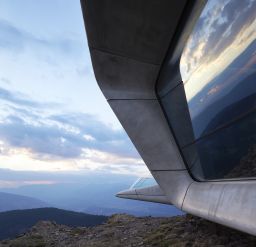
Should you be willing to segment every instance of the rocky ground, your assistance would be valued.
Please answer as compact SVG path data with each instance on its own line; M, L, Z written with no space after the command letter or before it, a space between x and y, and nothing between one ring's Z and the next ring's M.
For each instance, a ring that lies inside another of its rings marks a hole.
M72 247L117 247L148 246L165 247L169 246L178 247L203 246L207 247L211 246L220 247L245 247L256 246L256 237L251 236L190 215L165 218L142 217L140 218L127 215L113 215L105 224L90 228L82 227L74 228L61 225L46 221L40 222L36 225L27 233L12 240L5 240L0 243L1 247L26 247L30 246L37 247L59 246Z

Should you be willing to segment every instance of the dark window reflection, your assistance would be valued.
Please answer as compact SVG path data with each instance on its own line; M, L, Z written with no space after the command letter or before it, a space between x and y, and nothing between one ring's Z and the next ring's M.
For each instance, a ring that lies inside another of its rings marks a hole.
M183 148L183 152L188 162L189 162L191 171L200 179L213 179L226 178L249 177L256 176L256 111L255 111L226 128L224 128L211 135L200 140L195 143Z
M186 100L186 96L184 90L184 86L181 82L174 90L172 90L161 98L161 102L165 107L165 111L167 115L173 131L175 132L176 138L178 142L179 146L183 146L194 141L194 137L193 133L192 126L190 119L188 107Z
M192 172L196 177L203 179L211 179L245 177L256 176L256 83L256 0L210 0L205 7L190 37L182 55L180 65L181 75L185 88L185 92L195 140L182 146L183 151Z

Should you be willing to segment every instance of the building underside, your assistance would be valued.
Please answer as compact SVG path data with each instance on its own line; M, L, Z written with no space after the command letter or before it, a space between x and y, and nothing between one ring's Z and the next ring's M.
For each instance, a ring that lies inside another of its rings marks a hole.
M111 107L129 136L157 183L151 186L134 188L119 193L118 197L172 204L186 212L248 233L256 235L256 184L254 171L256 166L256 118L255 114L256 102L256 88L255 79L256 71L255 32L256 0L242 1L229 0L225 1L213 0L206 1L171 0L81 0L82 7L93 67L98 84ZM215 17L219 12L223 15Z

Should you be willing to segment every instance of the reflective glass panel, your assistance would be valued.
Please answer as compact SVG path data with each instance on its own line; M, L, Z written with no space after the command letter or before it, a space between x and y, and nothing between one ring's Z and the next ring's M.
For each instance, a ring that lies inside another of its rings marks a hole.
M254 156L253 162L256 168L256 157L251 154L255 151L256 137L256 37L256 0L209 0L195 26L183 51L180 63L180 69L193 128L194 142L186 144L182 149L186 150L193 145L194 154L188 153L192 157L197 157L197 161L191 170L195 177L199 174L195 171L200 171L200 177L207 179L246 177L254 176L254 173L242 172L246 162L243 162L249 154L251 160Z
M154 178L150 177L142 177L144 178L139 178L131 187L130 189L135 189L144 188L152 186L157 185L157 183Z

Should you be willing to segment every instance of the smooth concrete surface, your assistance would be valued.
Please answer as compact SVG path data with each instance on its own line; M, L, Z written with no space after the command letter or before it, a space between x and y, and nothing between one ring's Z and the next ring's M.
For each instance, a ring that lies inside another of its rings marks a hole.
M200 8L192 10L198 14L204 1L166 0L81 0L82 7L87 31L88 41L92 56L97 80L106 97L110 99L109 103L144 160L169 202L186 212L256 235L256 181L195 182L190 176L186 169L171 129L168 124L158 99L144 99L155 94L152 79L145 75L146 69L155 79L153 71L140 63L145 63L158 66L163 63L168 47L178 47L178 52L173 54L179 54L192 26L189 24L185 37L181 35L181 39L173 38L177 31L180 19L189 18L187 23L192 23L196 20L188 14L188 7L184 13L184 3L199 3ZM143 84L138 87L136 78L139 71L143 71L140 80ZM164 68L178 70L171 67L177 63L177 55L174 60ZM171 89L162 84L160 88L164 95ZM172 43L182 40L181 45ZM100 51L95 59L95 50ZM138 194L131 196L138 200ZM170 105L170 111L174 110L172 105ZM117 60L117 56L125 58ZM138 64L138 72L134 69ZM149 195L147 199L154 201ZM109 68L110 74L104 69ZM125 64L130 67L124 68ZM111 58L109 54L115 55ZM121 76L119 69L123 72ZM112 58L113 62L109 63Z
M151 186L143 188L137 188L135 189L138 196L139 195L143 195L158 196L165 196L164 192L162 190L159 186L160 185L153 185L155 186Z
M256 181L237 181L221 182L193 183L189 188L186 195L183 206L183 210L192 214L197 215L210 220L251 234L256 235Z
M157 100L109 100L108 102L137 149L150 170L181 170L186 168L179 152L175 141L172 135L159 103Z
M181 14L183 10L186 0L111 0L82 0L81 2L87 33L89 47L122 56L134 59L143 62L154 64L161 64L166 53L171 39L174 33Z
M182 207L185 196L186 196L187 190L193 181L186 170L182 171L151 171L152 174L159 185L164 192L168 200L179 209L183 209Z
M171 205L171 204L165 196L158 196L142 195L132 195L126 194L128 195L123 194L119 194L119 192L116 196L120 198L127 199L143 201L152 202L158 203Z
M170 125L176 136L176 138L180 147L182 147L189 143L193 142L194 140L194 135L189 111L183 83L181 83L171 91L164 96L160 98L160 100L165 109L165 112Z
M122 191L117 193L116 196L120 198L130 199L135 200L139 200L139 199L134 189L133 191L127 190L129 191Z
M91 55L93 66L98 83L106 99L156 99L156 95L154 90L155 84L158 75L159 67L160 66L137 61L129 58L111 54L92 49L91 51Z
M137 197L138 199L136 200L145 201L158 203L171 205L170 201L165 197L167 196L158 196L142 195L137 195Z
M117 197L121 198L145 201L160 203L167 204L171 204L161 189L158 185L154 185L156 186L151 186L144 188L132 189L124 191L122 191L116 194Z

